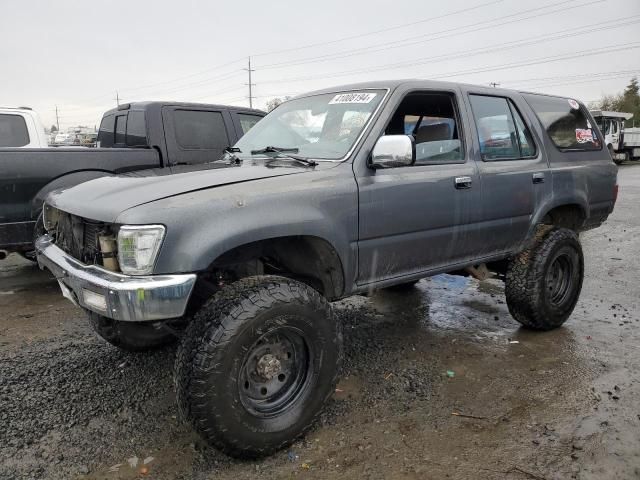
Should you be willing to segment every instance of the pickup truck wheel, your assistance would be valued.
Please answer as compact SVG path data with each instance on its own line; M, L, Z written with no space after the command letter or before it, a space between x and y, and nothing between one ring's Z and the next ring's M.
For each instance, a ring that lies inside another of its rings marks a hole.
M178 406L183 418L190 422L203 438L220 450L233 457L254 458L270 454L291 443L311 427L319 415L324 404L334 391L342 355L342 334L329 303L313 288L297 281L277 276L256 276L246 278L226 286L202 307L186 330L176 358L175 379Z
M136 322L118 321L107 318L93 312L87 311L89 322L97 335L111 344L123 350L137 352L155 349L167 345L176 341L177 337L171 332L157 328L153 325L147 322Z
M576 233L571 230L563 228L553 228L544 230L540 230L533 245L510 260L506 277L505 293L509 311L514 318L525 327L537 330L550 330L561 326L571 314L578 300L582 285L584 272L583 253Z

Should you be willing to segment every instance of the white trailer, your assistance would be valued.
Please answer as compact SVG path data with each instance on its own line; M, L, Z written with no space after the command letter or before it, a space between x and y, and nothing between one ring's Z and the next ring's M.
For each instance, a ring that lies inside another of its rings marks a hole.
M629 129L625 130L624 125L625 121L633 117L633 113L593 110L591 112L599 127L605 139L605 144L609 150L613 160L616 164L620 164L627 160L640 160L640 129Z

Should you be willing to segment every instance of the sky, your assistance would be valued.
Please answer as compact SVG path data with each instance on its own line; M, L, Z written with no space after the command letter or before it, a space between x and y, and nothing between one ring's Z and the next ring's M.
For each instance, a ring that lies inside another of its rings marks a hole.
M425 78L487 85L494 81L502 87L564 95L590 102L623 90L633 75L640 75L640 0L405 0L397 3L377 0L271 1L139 0L96 2L69 0L0 0L0 106L31 106L48 126L55 123L57 105L61 129L78 125L98 125L103 112L116 106L116 94L122 102L149 100L175 100L248 106L248 57L252 59L253 107L264 108L268 100L322 88L369 80Z

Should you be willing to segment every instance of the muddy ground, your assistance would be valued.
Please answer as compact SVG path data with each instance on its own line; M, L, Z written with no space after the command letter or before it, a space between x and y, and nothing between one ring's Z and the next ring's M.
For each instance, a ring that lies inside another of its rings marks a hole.
M262 461L234 461L203 444L177 417L171 377L174 349L135 355L123 353L95 338L80 312L60 296L57 285L48 275L14 256L0 263L0 479L33 478L60 479L129 479L142 477L160 479L336 478L341 479L640 479L640 165L625 165L619 170L620 196L615 212L602 228L582 235L586 261L586 276L582 297L570 321L562 328L545 334L521 330L508 314L501 282L483 282L444 275L421 281L414 291L404 294L383 292L341 301L334 306L345 327L345 362L343 379L319 426L292 447Z

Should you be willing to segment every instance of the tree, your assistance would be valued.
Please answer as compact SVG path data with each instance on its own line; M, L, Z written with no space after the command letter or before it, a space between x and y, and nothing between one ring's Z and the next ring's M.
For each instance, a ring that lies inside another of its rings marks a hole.
M594 103L591 107L597 109L609 111L627 112L633 114L633 118L625 122L625 127L631 127L640 122L640 86L637 77L633 77L622 93L611 95L605 95L598 101Z
M52 125L50 129L50 132L53 133L57 133L58 131L57 127L55 126L57 125Z
M267 112L270 112L281 104L290 99L292 97L288 96L283 97L285 98L275 97L270 100L266 101L266 106Z

